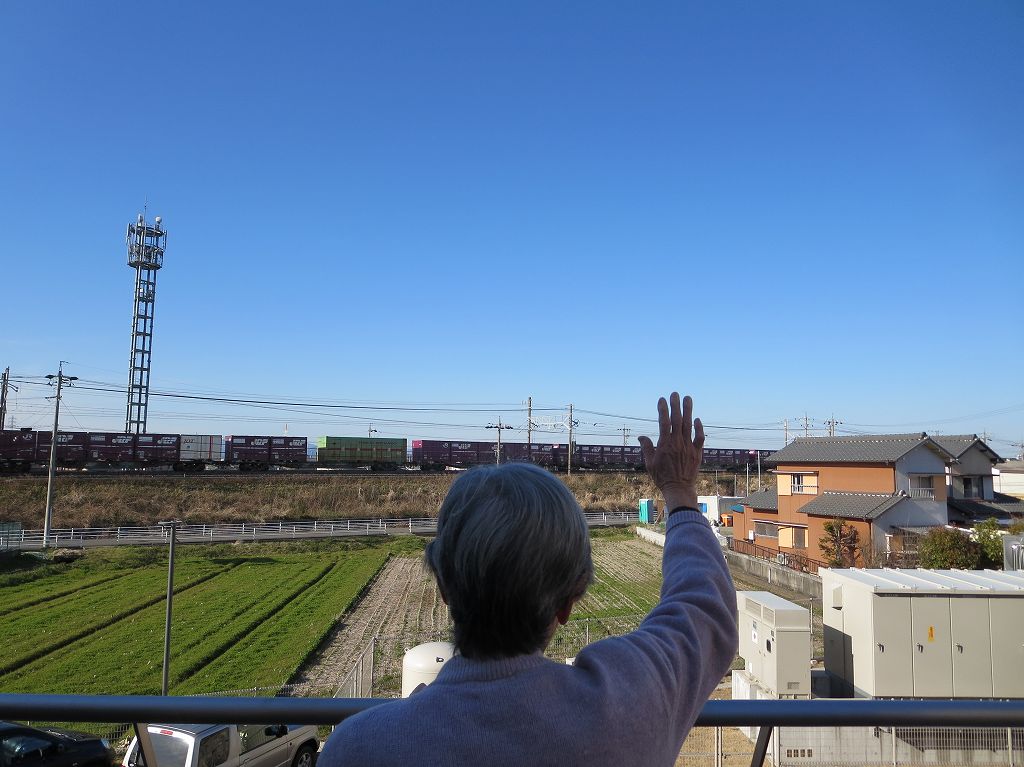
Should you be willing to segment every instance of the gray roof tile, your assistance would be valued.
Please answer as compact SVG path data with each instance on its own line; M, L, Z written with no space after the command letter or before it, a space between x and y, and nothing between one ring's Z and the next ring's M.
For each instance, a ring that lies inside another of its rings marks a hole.
M902 501L907 500L907 496L900 493L893 494L825 492L801 507L800 511L811 515L866 520L873 520Z
M951 498L947 500L947 506L951 512L967 520L982 520L993 517L1005 522L1010 520L1013 516L1024 515L1024 500L996 492L992 501L976 499L965 499Z
M788 445L770 456L766 462L776 464L851 463L878 463L891 464L921 444L927 444L940 453L945 451L924 433L909 434L863 435L844 437L810 437L798 438Z
M777 488L774 487L757 491L737 502L754 509L771 510L778 511L778 501Z
M983 452L988 452L994 461L999 461L1003 459L986 443L976 435L939 435L930 437L939 445L954 457L958 458L964 454L968 449L978 442Z

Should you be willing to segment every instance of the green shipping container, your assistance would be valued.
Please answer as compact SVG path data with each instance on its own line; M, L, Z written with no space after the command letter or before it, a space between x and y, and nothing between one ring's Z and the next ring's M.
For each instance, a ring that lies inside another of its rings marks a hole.
M334 463L346 465L368 465L375 466L392 465L397 466L405 464L406 460L407 441L403 438L338 437L326 436L317 438L318 450L318 461L322 463Z

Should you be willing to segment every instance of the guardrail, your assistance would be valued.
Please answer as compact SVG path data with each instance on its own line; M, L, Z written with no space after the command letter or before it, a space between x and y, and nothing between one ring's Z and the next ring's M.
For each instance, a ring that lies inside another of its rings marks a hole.
M139 696L79 696L24 694L0 694L0 719L88 722L122 722L127 721L262 724L273 722L333 725L352 715L389 701L385 699L350 698L346 699L296 698L215 698ZM765 701L707 701L694 726L701 727L724 726L759 726L751 767L762 766L774 728L782 726L811 727L855 726L894 727L934 726L1024 728L1024 700L1000 701L957 700L891 700L818 699ZM1010 729L1010 754L1015 750Z
M418 518L391 518L263 522L247 522L226 524L178 525L176 535L177 543L210 543L246 540L278 540L376 535L392 535L411 534L430 535L436 533L436 518L422 517ZM165 525L135 527L127 526L104 528L73 528L51 529L49 543L50 547L79 548L124 545L164 545L168 543L169 528ZM43 548L43 530L26 530L0 533L0 550L38 550ZM590 526L611 526L632 524L638 521L638 512L584 512Z

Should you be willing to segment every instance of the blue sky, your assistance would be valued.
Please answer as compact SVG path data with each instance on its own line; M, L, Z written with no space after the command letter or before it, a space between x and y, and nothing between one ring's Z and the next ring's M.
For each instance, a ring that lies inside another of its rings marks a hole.
M673 389L690 392L708 424L751 428L709 430L712 447L781 447L783 420L810 416L814 434L833 413L843 432L988 432L1003 456L1024 440L1024 98L1024 5L987 2L581 3L7 3L0 26L0 282L8 330L0 338L0 365L21 376L42 376L69 359L68 373L116 387L127 382L132 277L124 256L123 231L146 202L170 232L165 267L160 273L153 361L153 391L225 393L282 401L410 407L439 403L455 412L251 408L153 397L149 431L321 434L360 434L371 420L382 436L488 438L487 423L526 424L522 403L532 395L539 421L560 418L571 401L589 442L611 442L649 430L656 397ZM125 394L77 390L67 394L65 428L123 429ZM50 407L40 387L25 384L13 400L16 425L45 425Z

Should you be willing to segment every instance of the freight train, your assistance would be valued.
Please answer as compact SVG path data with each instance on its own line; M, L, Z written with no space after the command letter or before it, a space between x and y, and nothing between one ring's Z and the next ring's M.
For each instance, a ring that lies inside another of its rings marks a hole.
M499 446L496 442L432 440L411 440L403 438L319 437L315 457L308 455L307 437L156 434L137 435L100 432L59 432L56 450L56 466L68 469L122 468L127 469L169 468L179 471L202 470L208 466L230 466L246 472L276 468L368 468L372 470L417 469L425 471L459 470L499 462L528 461L557 472L570 467L569 444L502 442ZM0 471L26 472L49 465L52 433L26 430L0 432ZM641 471L644 467L640 446L575 444L571 452L571 468L595 471ZM765 461L773 451L704 448L703 469L736 471Z

